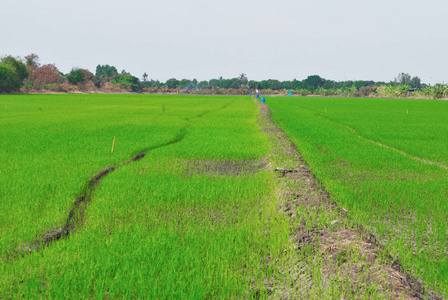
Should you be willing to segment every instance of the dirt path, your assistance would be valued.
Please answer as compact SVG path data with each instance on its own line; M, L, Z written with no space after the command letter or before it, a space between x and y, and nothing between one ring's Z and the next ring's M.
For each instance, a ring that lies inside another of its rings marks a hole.
M282 130L272 122L269 107L260 103L259 123L261 130L267 134L272 146L272 150L269 160L270 167L277 170L282 189L278 193L282 200L281 208L290 220L291 228L290 237L296 256L291 256L292 261L288 267L282 267L282 271L293 275L290 283L281 285L270 284L272 298L326 298L332 295L339 298L351 298L426 299L442 299L433 293L426 293L421 283L405 272L398 260L394 260L377 245L374 238L365 234L361 228L354 226L346 216L346 210L335 203L309 169L293 144Z

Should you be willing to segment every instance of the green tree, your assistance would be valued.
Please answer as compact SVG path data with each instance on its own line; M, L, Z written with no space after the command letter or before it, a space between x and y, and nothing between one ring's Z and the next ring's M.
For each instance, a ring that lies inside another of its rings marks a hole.
M244 89L249 88L248 81L248 79L246 75L247 74L241 73L237 79L238 81L239 88Z
M125 74L120 74L114 77L114 80L111 82L116 85L120 85L121 87L126 89L130 88L132 92L140 92L142 87L140 82L138 78L128 73L123 73Z
M71 71L66 77L69 83L72 84L85 83L90 80L93 80L94 76L93 75L90 71L83 69L72 69Z
M411 79L410 84L410 86L415 89L420 89L422 85L421 84L421 79L419 77L415 76Z
M198 81L197 88L197 89L201 90L202 89L210 87L208 82L206 81L200 81L199 83Z
M17 77L11 69L6 66L2 64L0 64L0 93L9 93L20 88L20 82L19 82Z
M177 86L178 86L178 88L182 89L187 87L187 86L190 82L190 80L188 79L183 79L181 80L180 80Z
M177 79L173 78L169 79L168 79L165 84L168 88L173 89L177 88L179 84L179 81Z
M0 93L7 93L19 90L24 84L25 79L28 78L29 74L25 64L19 59L17 59L11 56L7 56L2 58L0 64Z
M109 78L119 74L117 70L116 67L108 65L99 65L96 67L96 71L95 75L96 77L100 77Z
M397 84L402 85L410 85L411 83L411 75L407 73L401 73L395 78L394 82Z
M2 59L2 64L6 65L8 67L15 73L19 80L23 82L27 77L28 79L29 74L25 64L19 59L17 59L11 56L7 56Z
M313 91L323 86L324 85L326 80L317 75L310 75L312 76L308 76L303 82L303 87L306 89Z
M253 90L257 89L261 89L260 82L252 80L247 84L249 84L249 88Z
M148 74L145 72L142 77L143 81L143 86L146 87L147 87L147 84Z
M218 88L220 84L220 80L216 79L212 79L209 81L209 85L213 88Z

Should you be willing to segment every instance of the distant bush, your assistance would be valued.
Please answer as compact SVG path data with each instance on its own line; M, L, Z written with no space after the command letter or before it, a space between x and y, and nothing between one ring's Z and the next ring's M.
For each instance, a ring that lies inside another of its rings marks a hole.
M429 89L431 89L431 95L434 99L438 99L447 97L448 93L448 89L447 85L441 84L437 84L433 87Z
M127 73L123 74L120 74L115 76L112 82L115 85L117 85L125 89L129 89L134 92L140 92L142 88L140 82L138 78Z
M29 76L29 74L25 65L22 61L15 58L11 56L7 56L2 58L0 62L0 93L8 93L20 90L20 89L24 84L25 79Z
M61 82L62 78L57 67L53 64L48 64L35 68L32 74L33 85L35 89L53 89L54 84L59 83Z
M72 69L71 71L66 77L69 83L72 84L86 83L88 81L93 79L94 78L93 74L89 71L84 69Z

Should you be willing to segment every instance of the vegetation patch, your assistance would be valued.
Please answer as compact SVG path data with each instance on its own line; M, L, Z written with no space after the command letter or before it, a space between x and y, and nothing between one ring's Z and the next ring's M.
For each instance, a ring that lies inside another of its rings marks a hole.
M266 101L273 112L274 122L285 131L300 151L312 171L338 205L345 208L347 217L357 226L362 226L365 234L375 236L374 241L395 260L400 262L400 270L407 270L409 276L417 278L429 289L433 289L445 294L447 289L446 262L447 237L446 226L446 188L448 176L446 167L447 159L447 128L443 121L446 117L446 101L431 102L420 100L309 98L296 99L278 98L270 98Z

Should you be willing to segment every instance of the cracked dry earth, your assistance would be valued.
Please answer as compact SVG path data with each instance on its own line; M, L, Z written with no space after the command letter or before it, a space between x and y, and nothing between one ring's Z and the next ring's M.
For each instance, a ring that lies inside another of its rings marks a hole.
M279 180L282 187L278 192L280 208L289 219L291 248L284 251L288 253L288 262L278 266L281 280L266 280L269 297L275 299L297 298L306 299L330 298L349 299L379 298L384 299L437 299L438 297L425 292L421 284L405 272L398 261L395 261L378 246L372 238L367 236L358 226L352 225L346 216L347 211L335 203L308 168L293 144L282 130L272 122L269 107L260 103L260 113L258 121L262 131L266 133L271 143L272 150L268 160L271 169L278 169Z

